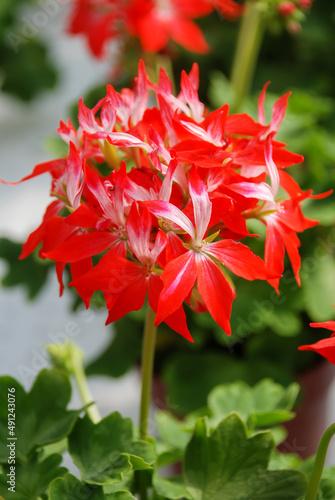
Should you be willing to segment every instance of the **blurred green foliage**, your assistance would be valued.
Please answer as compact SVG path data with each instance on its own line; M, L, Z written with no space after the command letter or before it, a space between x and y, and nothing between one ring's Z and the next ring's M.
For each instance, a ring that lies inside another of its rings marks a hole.
M6 238L0 238L0 259L5 260L7 268L0 284L5 287L13 287L19 285L25 289L29 299L34 299L44 287L50 270L54 268L54 263L48 260L44 261L38 257L36 252L29 256L23 260L19 260L22 248L21 244L12 241Z
M23 14L26 7L34 4L34 0L1 0L0 5L0 74L1 90L24 101L30 101L44 90L53 88L57 81L57 72L55 67L49 56L47 47L45 43L39 39L38 34L39 29L32 21L29 16ZM45 16L47 16L39 6L36 12L40 12Z

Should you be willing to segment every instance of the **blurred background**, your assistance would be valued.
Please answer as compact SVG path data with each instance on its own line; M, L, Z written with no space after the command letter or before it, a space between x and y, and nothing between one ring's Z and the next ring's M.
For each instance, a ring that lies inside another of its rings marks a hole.
M29 76L18 66L12 80L16 82L17 87L14 94L7 91L15 88L6 86L0 93L0 126L1 156L0 177L8 181L17 181L29 173L36 164L55 157L52 146L60 120L66 120L71 106L83 95L106 78L110 68L110 60L98 61L87 52L84 40L66 35L65 30L69 13L69 7L58 2L58 10L38 32L31 38L32 42L41 41L46 58L37 62L35 54L27 54L27 65L36 66L31 82L24 81ZM33 300L28 300L35 294L24 286L0 288L0 326L1 334L0 367L1 375L7 374L17 378L28 390L39 369L49 365L44 347L47 343L55 343L63 341L65 333L75 324L76 337L72 339L85 350L88 360L96 357L110 339L110 333L104 325L106 317L105 311L94 311L89 317L80 311L73 313L71 309L72 297L66 295L60 299L56 274L49 272L42 292ZM14 187L0 184L0 236L17 243L23 243L30 232L38 226L49 200L50 179L48 174ZM136 418L139 381L136 373L118 381L102 378L92 381L92 389L103 414L120 408L124 415ZM43 79L48 71L52 74L52 89L41 86L36 95L28 87ZM42 9L35 5L25 5L18 19L30 19ZM7 247L2 239L1 250L13 259L17 259L17 246ZM3 278L8 272L10 265L5 259L0 259L0 273ZM72 405L78 405L80 399L76 396ZM26 93L21 89L27 85Z
M140 384L136 364L139 358L139 341L130 334L142 321L142 314L134 314L113 332L104 326L106 311L97 307L85 312L67 289L60 300L57 280L48 263L41 264L35 257L18 264L20 245L39 224L49 198L49 178L47 174L16 186L0 185L0 277L3 282L0 291L0 322L1 328L0 373L14 376L28 389L39 370L49 363L43 346L71 338L85 351L92 391L103 416L115 410L136 420ZM155 370L161 374L171 394L170 406L183 413L201 406L208 391L218 383L238 378L256 381L266 374L287 385L299 373L320 360L316 355L296 352L297 345L315 342L319 337L308 326L309 321L326 321L334 318L335 286L334 232L335 204L334 197L307 205L305 214L322 222L317 229L310 230L302 237L302 290L295 289L289 273L282 286L283 301L278 305L269 300L269 289L262 284L251 295L258 299L251 301L249 284L237 283L238 296L232 317L233 335L228 341L207 315L191 318L196 347L186 346L167 331L161 331ZM0 14L0 132L1 150L0 178L14 182L30 173L36 164L59 156L59 146L55 132L60 122L73 113L73 105L82 96L97 95L113 73L114 46L108 49L109 56L99 60L91 55L83 38L71 36L66 32L71 1L38 2L1 1ZM335 68L333 62L335 43L335 9L325 0L316 0L300 33L290 33L273 25L265 35L250 97L245 101L244 110L256 115L257 96L266 81L272 81L268 98L267 118L275 98L289 90L293 91L280 139L287 142L290 150L306 155L306 162L297 169L296 175L304 190L311 187L318 193L334 187L335 183ZM176 82L182 68L188 70L195 59L200 64L201 98L211 106L219 106L233 98L228 78L237 36L237 23L227 23L215 13L199 22L212 49L210 56L197 56L174 47ZM198 400L188 399L190 374L194 374L194 366L202 376L198 386ZM326 418L329 423L335 421L335 381L329 386L330 396ZM106 367L106 353L111 345L116 355ZM335 442L328 457L328 463L335 464ZM73 406L80 404L75 392Z

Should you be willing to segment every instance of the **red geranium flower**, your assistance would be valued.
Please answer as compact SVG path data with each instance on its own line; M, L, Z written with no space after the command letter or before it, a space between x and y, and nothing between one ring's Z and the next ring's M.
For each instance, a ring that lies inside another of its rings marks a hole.
M236 3L232 0L95 0L76 0L70 18L69 32L75 34L83 34L86 38L92 54L97 57L102 57L105 53L105 49L107 42L113 39L124 39L130 36L138 38L143 50L147 52L158 52L164 49L171 39L188 50L203 54L209 52L209 47L200 28L193 20L200 17L206 16L216 9L224 15L227 19L232 20L238 18L243 13L243 5Z

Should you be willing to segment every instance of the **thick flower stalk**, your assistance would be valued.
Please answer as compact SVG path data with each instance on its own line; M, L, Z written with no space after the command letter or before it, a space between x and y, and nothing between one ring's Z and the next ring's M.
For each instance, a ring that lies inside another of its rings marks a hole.
M129 312L142 308L146 299L156 315L155 326L164 322L188 340L193 340L187 327L184 304L199 312L207 310L228 335L231 331L229 321L232 303L236 294L233 282L234 274L248 280L265 279L278 290L284 256L287 250L298 283L300 265L298 233L318 223L304 217L300 206L302 201L313 196L311 191L303 192L287 172L287 168L304 160L301 156L290 152L274 138L286 111L288 93L275 103L270 124L265 124L263 107L265 87L260 97L258 123L246 114L230 114L227 104L209 114L198 98L198 69L195 64L189 75L182 73L180 95L173 96L171 82L162 69L157 86L148 79L143 63L140 64L134 89L123 89L120 94L108 85L106 95L92 110L86 107L82 99L79 103L79 129L62 122L58 131L63 140L69 144L69 156L35 166L32 173L22 181L49 171L52 179L51 194L54 200L47 208L42 223L29 237L23 247L21 258L26 257L40 244L39 256L55 260L61 294L64 287L62 277L65 266L69 264L72 279L70 286L75 287L88 308L94 291L102 291L108 310L108 323L117 320ZM267 227L264 260L251 251L247 244L249 237L258 236L249 232L248 219L257 219ZM156 99L156 105L149 107L148 95L150 91Z

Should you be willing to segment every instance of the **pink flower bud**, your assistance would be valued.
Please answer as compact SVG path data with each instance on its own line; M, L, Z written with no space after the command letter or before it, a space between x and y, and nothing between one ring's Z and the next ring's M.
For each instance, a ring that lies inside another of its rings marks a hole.
M281 17L287 17L291 15L297 8L296 6L293 2L289 1L283 1L285 2L280 3L277 8L279 13Z
M290 33L295 34L300 33L302 29L302 28L301 24L295 21L290 20L287 24L287 28Z
M312 1L310 0L298 0L298 4L300 8L308 10L309 9L312 7Z

